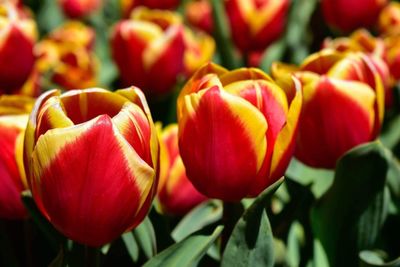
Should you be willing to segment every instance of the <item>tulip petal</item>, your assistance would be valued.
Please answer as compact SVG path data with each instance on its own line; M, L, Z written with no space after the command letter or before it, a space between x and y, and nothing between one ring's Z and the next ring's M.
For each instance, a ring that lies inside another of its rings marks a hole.
M289 163L292 156L295 144L298 125L301 113L303 101L302 91L300 82L296 79L292 77L293 83L292 89L293 87L295 89L295 93L293 98L291 101L288 113L287 118L286 124L281 131L278 136L273 150L273 154L271 162L270 175L270 181L276 181L279 177L284 171L287 167Z
M67 128L50 130L39 138L32 156L32 162L34 167L32 189L33 195L38 206L54 225L71 239L94 246L99 246L117 237L128 228L144 204L155 180L155 172L147 163L143 161L113 126L110 117L106 115L102 115L86 123ZM99 166L108 166L108 168L99 168Z
M188 177L199 191L209 197L216 197L224 200L233 201L246 197L247 189L261 167L264 160L267 147L266 133L268 125L262 113L246 100L229 94L215 86L213 88L185 96L184 116L180 122L179 139L179 144L181 155L186 167ZM229 166L229 168L221 168L221 166Z
M325 168L334 168L338 158L349 149L357 145L370 140L372 135L374 120L374 111L375 95L373 91L369 86L359 82L338 80L323 77L318 81L304 86L304 99L305 103L303 111L302 121L299 127L299 133L298 144L296 148L296 157L306 164L316 167ZM312 97L307 96L310 89L313 91Z
M311 55L305 59L300 67L301 71L309 71L320 74L321 75L325 74L331 69L333 65L344 57L344 54L331 49L324 49L319 52L315 53Z

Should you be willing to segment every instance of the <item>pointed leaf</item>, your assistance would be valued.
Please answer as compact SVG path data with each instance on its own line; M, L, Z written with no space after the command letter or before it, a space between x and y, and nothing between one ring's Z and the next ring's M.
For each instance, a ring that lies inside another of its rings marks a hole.
M143 267L156 267L160 266L165 267L173 267L177 266L184 267L196 266L199 261L204 255L211 246L220 235L223 229L223 226L218 226L210 236L200 234L196 234L188 237L180 242L173 245L163 251L148 261Z
M220 201L216 200L211 200L200 205L195 208L186 215L178 224L174 229L171 234L175 241L180 241L188 236L193 233L221 219L222 215L222 206Z
M238 266L264 266L266 267L274 265L274 243L271 228L265 209L266 204L270 199L272 195L281 184L283 182L283 178L282 178L259 195L253 203L244 213L235 226L231 236L229 239L222 258L221 266L223 267Z
M365 212L379 193L383 192L389 164L386 150L379 142L374 142L357 147L350 151L339 160L334 181L331 187L321 198L316 204L312 211L312 226L315 237L319 240L329 260L331 266L356 266L358 261L357 256L358 252L357 241L359 239L357 226L360 220L361 215Z
M156 243L156 239L154 229L150 220L147 216L142 223L136 228L132 232L137 244L143 251L146 257L149 259L155 255L157 246Z

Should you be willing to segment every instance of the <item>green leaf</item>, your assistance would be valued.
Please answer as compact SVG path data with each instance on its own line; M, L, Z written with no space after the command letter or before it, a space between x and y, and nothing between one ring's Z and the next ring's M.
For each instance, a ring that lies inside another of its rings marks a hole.
M332 185L334 177L334 172L330 170L324 169L317 169L309 167L306 165L295 159L292 159L288 168L285 175L288 179L293 180L302 185L307 186L311 185L311 190L316 198L320 198L329 188Z
M263 54L263 56L261 60L260 68L264 71L268 73L270 72L270 69L273 62L282 60L284 55L287 48L287 44L286 43L285 38L281 38L281 39L277 41L268 47Z
M400 257L392 261L388 262L387 261L386 264L382 258L381 253L377 253L379 252L365 250L365 251L360 252L359 256L360 260L360 267L400 267Z
M333 184L330 188L321 198L316 204L312 211L312 227L315 236L321 243L329 260L331 266L356 266L358 261L357 256L359 250L357 243L360 238L357 227L362 215L374 201L378 194L384 190L385 182L389 164L386 151L380 142L374 142L359 146L345 154L339 161L337 167L335 177Z
M33 199L30 191L26 190L26 191L22 192L22 201L24 205L28 211L32 219L38 227L42 232L44 237L48 240L51 246L55 252L58 252L63 243L65 243L65 237L60 234L41 213L37 207Z
M301 249L305 242L305 234L304 229L301 224L297 221L294 221L291 226L288 234L287 249L286 253L288 266L294 267L300 265L301 255Z
M390 122L384 132L381 133L380 139L385 146L391 149L398 145L400 142L400 135L398 134L400 131L400 115L399 115Z
M222 205L220 201L216 200L211 200L198 206L188 213L177 225L174 229L171 234L174 240L178 242L182 240L191 234L221 219L222 215Z
M64 250L65 249L61 248L58 253L56 257L49 265L49 267L63 267L64 265Z
M132 231L134 237L137 243L137 244L142 250L147 258L149 259L155 255L156 253L156 247L157 249L155 233L151 222L149 218L147 216L142 223L136 228Z
M214 32L214 36L220 55L223 66L229 69L234 69L239 67L238 58L237 60L234 48L231 40L231 36L229 23L226 15L224 5L224 1L218 0L211 0L211 3L213 11Z
M281 184L283 181L283 177L280 180L260 194L248 209L244 213L235 226L231 236L229 239L222 258L221 266L223 267L238 266L236 267L245 266L273 266L274 262L274 242L270 224L267 215L265 211L265 207L272 195Z
M37 15L37 22L39 29L39 30L42 35L46 34L51 31L55 28L61 25L64 21L64 16L61 11L58 4L58 1L50 0L43 0L43 3Z
M139 248L134 237L132 232L127 232L122 235L122 239L125 245L129 255L134 263L136 263L139 258Z
M223 228L222 226L218 226L211 235L207 236L208 235L196 234L188 237L180 242L173 245L163 251L148 261L143 267L155 267L160 266L164 267L175 266L183 267L196 266L199 261L215 241L219 237L222 232Z

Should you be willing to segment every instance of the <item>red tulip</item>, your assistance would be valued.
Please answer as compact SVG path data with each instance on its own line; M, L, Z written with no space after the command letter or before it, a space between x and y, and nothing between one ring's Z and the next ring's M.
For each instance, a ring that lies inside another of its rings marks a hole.
M83 17L89 15L97 10L101 7L102 1L103 0L59 0L60 5L65 15L71 18L78 18Z
M13 93L19 90L28 79L33 69L35 59L33 53L33 48L37 33L36 32L36 23L14 5L7 2L0 3L0 18L1 22L0 29L0 95L4 93Z
M34 199L41 212L59 231L72 240L92 246L99 246L109 242L138 225L146 215L149 209L157 188L159 168L158 138L146 101L141 91L136 88L127 88L113 93L103 89L94 88L83 90L72 90L60 95L59 91L53 90L42 95L38 100L30 116L25 136L24 157L25 166L28 171L28 181Z
M381 10L386 4L389 0L322 0L321 2L323 14L326 21L329 25L342 31L347 32L354 30L358 28L367 27L373 26L375 23Z
M69 22L58 28L45 39L38 43L34 50L38 58L37 63L37 67L40 73L45 77L49 79L51 83L54 83L66 90L91 87L97 85L98 62L93 50L94 40L94 31L90 28L79 22Z
M26 126L28 120L28 116L33 104L33 99L23 96L2 95L0 98L0 185L0 218L13 219L22 219L26 217L27 213L21 201L21 192L27 188L24 168L23 163L23 139Z
M179 0L120 0L121 7L122 13L125 18L128 18L130 14L133 9L140 6L144 6L153 9L174 9L178 7L181 1Z
M226 7L226 11L229 18L231 29L231 34L236 45L241 51L246 53L250 51L263 51L267 46L280 37L285 28L287 15L289 7L289 0L227 0L225 3Z
M383 8L379 15L378 24L379 32L384 35L391 35L391 36L400 34L400 3L396 2L391 2L384 8Z
M299 69L288 68L284 66L275 64L273 68L273 76L278 77L294 72L303 84L304 102L295 155L302 162L310 166L320 168L334 168L338 159L346 152L357 145L374 140L377 136L383 121L384 105L384 89L379 75L370 58L361 53L339 53L332 50L322 50L321 52L311 55L303 62Z
M178 142L178 126L174 124L164 129L161 135L161 156L160 171L161 175L158 192L158 198L162 211L168 214L179 215L183 215L199 204L207 199L206 197L197 191L189 180L186 175L186 171L179 153Z
M198 1L192 1L187 4L185 8L185 16L190 24L210 34L212 34L213 30L213 25L212 8L209 2L209 0L200 0Z
M297 79L288 77L277 83L259 69L241 69L230 71L216 65L209 64L198 70L184 87L178 99L179 145L181 156L186 168L187 175L197 190L208 197L221 199L225 201L237 201L246 197L254 197L282 176L291 158L295 141L296 130L302 103L300 84Z
M173 89L177 81L178 75L190 74L200 65L211 59L214 49L214 43L212 39L204 34L196 34L185 28L179 15L170 11L152 10L143 7L135 9L130 20L122 20L115 28L111 42L113 57L118 67L121 77L121 81L124 86L133 85L143 88L146 94L153 96L165 95Z

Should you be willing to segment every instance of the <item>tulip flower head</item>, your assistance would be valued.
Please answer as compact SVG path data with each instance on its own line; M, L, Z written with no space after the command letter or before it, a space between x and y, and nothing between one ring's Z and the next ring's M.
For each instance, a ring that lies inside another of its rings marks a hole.
M304 99L302 119L299 125L299 131L295 155L302 162L313 167L330 169L334 168L338 159L346 152L357 145L374 140L377 136L383 121L384 105L384 89L380 76L368 56L361 53L340 53L329 49L325 49L306 58L299 69L276 63L272 69L273 77L279 77L292 72L302 81Z
M21 192L27 188L27 184L23 162L23 140L26 126L28 119L29 113L33 105L34 100L26 96L8 95L2 95L0 98L0 185L0 218L13 219L22 219L26 217L27 213L21 201Z
M92 246L99 246L111 241L140 223L146 215L156 192L158 180L159 145L156 131L144 96L138 88L127 88L113 93L103 89L94 88L82 90L74 90L61 94L55 89L40 96L30 116L25 137L24 162L28 171L28 181L34 199L41 212L59 231L72 240Z
M120 0L120 2L122 13L125 18L129 17L132 10L136 8L136 7L143 6L147 7L151 9L174 9L178 7L181 1L179 0Z
M400 3L396 2L391 2L384 8L383 8L379 15L378 24L378 28L380 33L386 36L400 35Z
M245 68L230 71L213 64L207 64L198 70L184 87L178 99L179 145L181 156L186 168L187 175L197 190L208 197L221 199L225 201L237 201L246 197L255 197L267 187L272 184L282 176L291 158L295 141L296 132L302 104L301 86L297 79L289 77L277 83L259 69Z
M68 22L55 30L46 38L36 45L35 49L35 53L38 58L36 65L41 74L49 79L51 83L54 83L66 90L81 88L91 87L97 84L98 62L93 50L94 40L94 30L79 22Z
M113 33L111 42L113 57L118 67L121 77L121 81L124 86L134 85L142 88L147 95L152 96L157 96L164 95L172 91L180 75L190 75L202 64L210 60L213 54L215 45L213 40L205 34L196 34L184 26L182 22L182 18L176 13L169 11L155 10L151 10L144 7L138 7L132 12L131 19L122 21L117 24Z
M64 13L67 17L74 18L78 18L86 16L91 14L100 8L102 3L102 0L59 0L59 3Z
M231 29L231 34L236 45L241 51L246 53L250 51L263 51L267 46L280 37L285 28L287 15L290 2L289 0L227 0L225 3L226 7L226 11L229 18Z
M197 1L192 1L187 4L185 8L185 17L190 24L210 34L212 34L213 30L212 8L209 2L209 0L201 0Z
M358 28L369 27L374 25L378 18L379 13L382 9L387 4L388 0L322 0L321 5L324 17L327 23L332 27L344 32L349 32Z
M0 2L0 95L4 93L16 93L28 79L33 69L35 59L33 53L33 47L37 37L36 26L34 20L28 17L11 2Z
M208 198L198 192L187 177L186 174L185 168L179 153L178 142L178 127L175 123L167 127L162 131L160 141L161 154L160 171L160 181L157 195L162 211L168 214L179 215L183 215L190 211L193 208L207 199Z
M385 88L385 107L389 108L393 106L393 87L396 79L393 74L396 72L395 68L389 68L390 61L387 57L388 47L391 47L385 44L386 41L378 37L372 36L369 32L364 29L361 29L354 32L348 37L344 37L333 39L328 38L324 41L323 48L331 48L341 52L361 52L365 53L378 72Z

